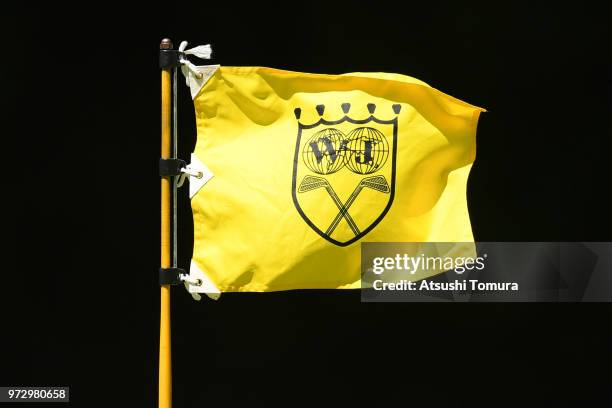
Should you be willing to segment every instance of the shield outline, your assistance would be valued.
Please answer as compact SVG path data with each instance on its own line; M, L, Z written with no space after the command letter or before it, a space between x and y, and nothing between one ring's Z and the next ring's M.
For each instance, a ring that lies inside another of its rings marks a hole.
M326 120L321 117L317 122L309 125L304 125L298 119L298 131L294 158L292 180L292 198L295 206L302 219L319 235L331 243L342 247L347 246L357 241L374 229L378 224L386 215L390 208L393 202L395 193L396 167L397 143L397 139L398 117L388 120L384 120L371 116L365 119L358 120L345 116L343 118L333 121ZM311 129L321 125L327 126L340 124L346 122L361 125L371 122L393 126L393 146L391 158L392 162L390 189L390 196L387 205L378 217L366 228L357 235L346 242L340 242L328 236L313 223L306 215L300 206L297 197L297 170L302 133L302 129Z

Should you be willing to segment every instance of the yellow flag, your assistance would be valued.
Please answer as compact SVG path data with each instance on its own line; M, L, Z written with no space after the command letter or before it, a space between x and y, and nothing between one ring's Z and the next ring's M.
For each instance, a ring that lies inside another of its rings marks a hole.
M476 125L481 109L447 95L414 78L396 74L376 73L353 73L341 75L310 74L257 67L199 67L201 75L189 74L188 79L194 98L198 135L194 155L215 174L193 197L194 243L192 267L200 270L219 291L273 291L306 288L358 288L360 284L360 243L367 242L473 242L466 200L466 181L475 156Z

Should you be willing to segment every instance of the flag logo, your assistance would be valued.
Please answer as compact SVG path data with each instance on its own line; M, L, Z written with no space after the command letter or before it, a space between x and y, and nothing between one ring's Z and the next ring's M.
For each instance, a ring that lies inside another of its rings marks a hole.
M376 227L390 209L394 198L398 123L397 117L402 107L395 103L389 111L390 120L375 117L376 105L367 103L367 113L355 118L348 115L351 105L345 102L341 107L343 116L335 120L324 119L325 105L316 105L319 120L307 125L300 120L302 109L298 107L294 111L298 125L297 137L293 167L292 196L296 209L307 224L319 235L335 245L346 246L360 239Z

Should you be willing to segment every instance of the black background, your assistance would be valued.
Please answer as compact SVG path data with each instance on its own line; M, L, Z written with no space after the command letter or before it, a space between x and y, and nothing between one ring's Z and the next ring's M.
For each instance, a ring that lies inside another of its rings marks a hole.
M9 188L4 199L16 207L6 215L10 225L4 275L10 278L3 283L2 336L10 344L2 349L1 385L70 385L72 406L154 406L156 402L159 299L156 275L159 259L159 183L156 171L160 136L158 46L162 37L213 45L215 63L226 65L257 65L317 73L364 71L395 72L414 76L447 93L490 110L481 116L478 132L478 156L470 177L468 198L475 237L482 241L611 241L607 176L610 99L609 25L606 14L583 3L565 11L557 7L483 2L466 4L353 2L349 4L302 2L267 3L211 2L197 6L182 4L133 8L83 4L69 8L51 7L4 15L5 45L3 112L7 113L4 157L14 159L5 175ZM328 403L381 405L393 401L408 404L417 398L435 404L467 405L487 395L489 404L543 402L547 405L583 405L612 385L606 371L612 362L608 329L612 308L607 304L361 304L357 291L299 291L263 294L225 294L220 301L195 302L180 288L172 292L173 326L174 406ZM192 102L180 76L180 154L187 158L195 143ZM181 211L180 264L188 264L192 239L190 211L185 198Z

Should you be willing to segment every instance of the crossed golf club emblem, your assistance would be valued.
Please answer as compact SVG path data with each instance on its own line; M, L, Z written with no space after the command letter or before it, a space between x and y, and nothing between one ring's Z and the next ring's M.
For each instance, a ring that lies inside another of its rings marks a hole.
M329 182L325 178L313 176L305 176L298 189L299 193L303 193L324 187L338 208L339 212L327 229L325 235L330 236L344 217L355 236L359 235L360 231L348 211L359 195L364 188L368 188L385 194L390 192L389 184L383 175L364 177L358 184L344 204L342 203Z

